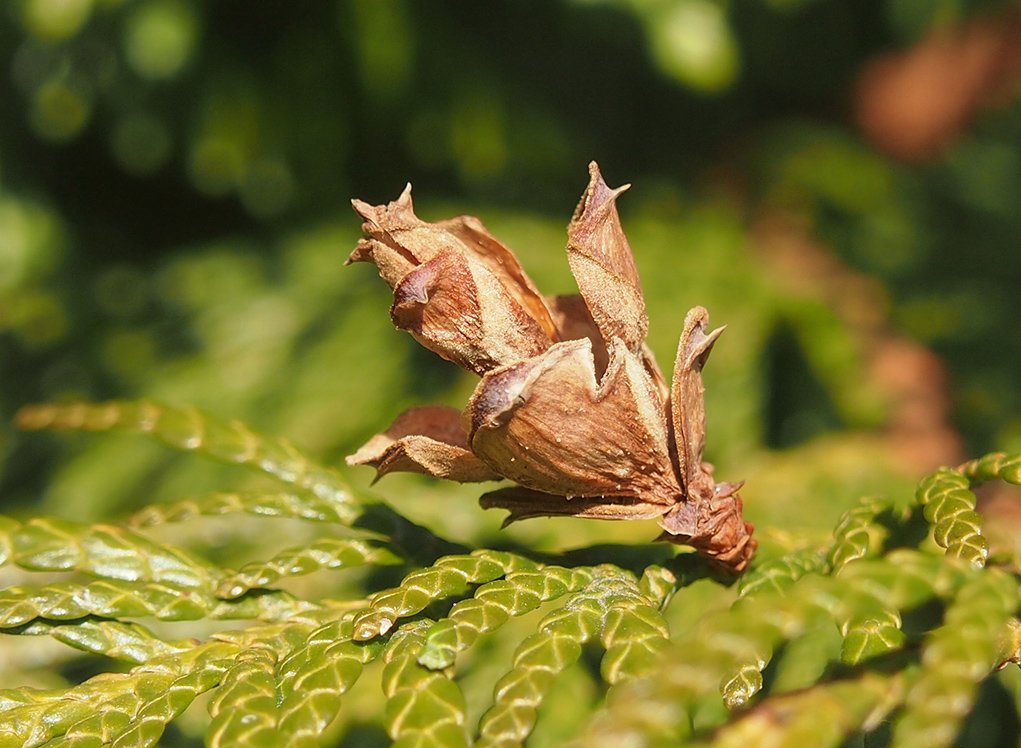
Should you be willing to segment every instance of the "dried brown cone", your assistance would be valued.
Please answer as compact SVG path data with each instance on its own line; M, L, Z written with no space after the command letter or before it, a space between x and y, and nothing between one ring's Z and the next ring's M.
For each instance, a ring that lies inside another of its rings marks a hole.
M517 485L484 494L481 505L509 510L508 522L530 517L563 515L608 519L657 519L664 531L659 539L691 546L719 567L736 574L744 570L756 547L751 525L743 522L739 485L715 482L710 464L703 462L705 419L702 369L722 328L709 331L707 310L697 306L687 314L669 389L645 341L648 322L637 270L614 203L627 186L610 190L593 162L588 186L568 228L567 256L581 294L546 299L531 281L512 252L489 233L476 218L464 216L431 225L415 217L409 186L395 202L380 207L353 200L366 234L347 262L371 261L394 291L391 319L431 351L482 377L464 412L438 407L413 408L347 459L350 464L374 465L379 476L392 471L414 471L461 482L510 479Z

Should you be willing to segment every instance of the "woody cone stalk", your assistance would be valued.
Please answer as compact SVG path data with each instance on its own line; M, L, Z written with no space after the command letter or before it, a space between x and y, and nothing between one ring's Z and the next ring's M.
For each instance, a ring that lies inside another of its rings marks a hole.
M581 295L543 297L513 254L474 217L463 216L437 223L422 222L413 212L410 184L396 201L379 207L353 200L365 234L347 262L371 261L393 290L392 321L431 351L482 377L465 410L435 406L411 408L347 459L350 465L374 465L378 477L393 471L412 471L461 482L509 479L517 485L484 494L481 506L508 509L508 522L530 517L564 515L608 519L657 519L664 531L659 539L691 546L721 569L740 574L756 548L751 525L743 522L739 485L714 482L711 465L704 462L705 418L702 370L721 329L709 331L707 310L697 307L687 313L669 388L644 340L649 323L632 253L619 221L615 200L628 186L610 190L593 162L589 182L568 228L567 255Z

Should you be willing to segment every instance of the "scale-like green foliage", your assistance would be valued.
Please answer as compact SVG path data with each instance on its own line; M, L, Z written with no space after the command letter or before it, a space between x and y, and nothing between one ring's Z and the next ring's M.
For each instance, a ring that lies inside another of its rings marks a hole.
M419 655L419 663L436 670L453 665L457 653L472 645L481 634L496 630L514 616L519 616L536 609L541 604L558 598L569 592L577 591L590 578L586 570L549 566L537 567L533 570L511 572L503 578L481 585L471 598L458 602L451 610L449 616L436 622L426 633L424 650Z
M176 448L250 466L286 484L287 493L216 494L143 509L121 522L93 525L48 518L0 518L0 562L18 581L0 592L0 630L9 635L44 637L122 662L124 667L48 688L10 687L0 692L0 746L38 746L61 740L84 745L153 745L177 718L204 722L189 705L206 692L205 741L212 746L322 745L361 719L374 720L400 746L521 746L540 728L548 711L564 707L559 692L584 679L591 692L569 700L579 745L836 746L857 735L894 746L948 747L965 727L982 683L1018 659L1019 579L990 561L972 488L987 480L1021 483L1021 456L996 454L933 474L921 482L914 500L870 498L844 513L827 542L760 557L733 590L690 554L637 562L606 545L596 566L578 562L579 552L561 556L462 548L432 535L384 505L361 500L337 472L317 464L289 445L201 415L140 402L103 405L43 406L25 411L20 422L29 428L118 429L150 434ZM268 524L297 520L331 532L281 550L258 548L259 557L232 570L217 562L215 549L172 544L159 533L180 523L227 516ZM365 672L372 673L386 700L382 715L355 718L344 706ZM691 625L671 632L674 610L684 610ZM696 611L709 589L719 603ZM813 661L797 645L812 640ZM481 681L492 697L477 699Z
M131 432L151 434L170 447L183 450L197 451L217 459L253 467L298 488L306 489L324 501L329 501L340 521L350 523L359 514L342 478L334 471L319 465L305 456L287 441L261 437L237 421L225 424L205 417L196 410L164 408L150 402L114 402L101 405L84 404L73 406L26 408L19 415L19 423L23 428L34 429L46 428L94 431L126 430Z
M975 510L977 496L970 490L968 478L960 471L944 468L922 481L915 496L924 509L924 517L933 525L935 541L951 555L962 558L977 566L983 566L988 555L988 545L981 533L981 518Z

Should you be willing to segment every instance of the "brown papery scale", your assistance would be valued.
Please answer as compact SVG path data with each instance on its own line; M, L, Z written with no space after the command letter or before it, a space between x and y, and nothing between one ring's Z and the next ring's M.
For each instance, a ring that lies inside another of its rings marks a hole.
M658 539L690 546L719 567L736 574L744 570L756 547L751 525L743 521L739 484L717 483L704 457L705 415L702 370L721 329L709 331L707 310L697 307L687 313L669 388L644 340L649 325L636 267L614 203L626 187L609 189L594 162L590 164L590 181L568 228L567 256L581 295L543 297L511 251L489 233L477 218L464 216L437 223L425 223L414 215L409 184L397 201L379 207L353 200L365 234L347 262L371 261L394 291L391 319L431 351L482 377L464 412L438 406L413 407L347 459L350 465L374 465L378 477L393 471L412 471L461 482L509 479L517 485L486 493L481 506L508 509L508 522L531 517L560 515L608 519L656 519L664 531Z

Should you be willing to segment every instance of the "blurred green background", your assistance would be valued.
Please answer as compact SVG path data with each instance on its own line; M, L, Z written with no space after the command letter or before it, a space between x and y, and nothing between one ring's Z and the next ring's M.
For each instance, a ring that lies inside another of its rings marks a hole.
M167 0L12 0L0 7L0 501L6 511L38 511L83 519L122 513L148 502L246 486L246 475L131 439L21 435L10 424L18 406L43 399L152 397L176 405L191 404L290 440L334 464L404 408L429 401L463 405L475 382L391 328L388 290L369 266L342 267L360 229L347 200L385 202L413 181L419 215L429 220L475 213L516 252L545 292L570 292L563 232L595 158L610 184L634 183L620 206L646 289L651 320L650 344L668 369L685 310L699 302L728 330L707 369L710 455L723 479L747 478L746 507L765 543L824 532L843 509L863 494L906 490L929 467L995 448L1021 450L1021 122L1018 5L987 0L606 0L418 3L386 0L299 3ZM476 508L478 490L396 475L372 489L446 536L497 543L499 517ZM512 536L551 546L609 538L648 539L654 528L561 520L524 523ZM371 477L365 468L351 475L363 487Z

